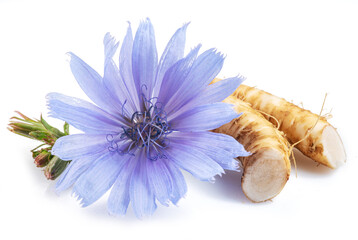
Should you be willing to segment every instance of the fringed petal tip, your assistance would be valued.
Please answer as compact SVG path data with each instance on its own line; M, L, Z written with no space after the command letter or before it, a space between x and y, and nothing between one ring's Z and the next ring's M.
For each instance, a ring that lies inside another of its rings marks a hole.
M107 205L107 211L110 216L119 217L125 217L126 213L127 215L128 208L133 207L129 205L123 207L119 212L118 209L113 209L113 207L108 204ZM179 207L179 203L181 199L185 199L187 195L185 193L185 195L178 198L174 196L171 196L171 199L164 203L165 204L161 203L162 206L169 207L174 206ZM152 216L154 213L155 212L151 212L146 214L144 214L136 217L139 219L143 219L143 218ZM83 207L86 207L82 205L80 205ZM157 201L159 200L157 199L156 199ZM80 199L79 201L81 201Z
M246 81L247 78L243 75L239 73L238 74L236 77L236 78L240 79L241 83L240 84L245 81Z
M65 54L66 60L68 63L71 61L72 55L74 53L70 52L66 52Z
M82 208L89 206L90 204L89 205L87 201L86 203L86 201L80 194L75 191L75 189L73 189L71 195L71 197L75 198L75 199L81 207L84 207Z
M206 51L207 52L213 54L216 58L217 63L220 64L218 63L223 63L227 56L228 55L220 51L216 48L212 48Z
M59 98L57 97L62 95L64 95L56 92L51 92L47 94L46 95L45 97L47 106L49 107L49 104L51 100Z
M113 35L109 32L107 32L104 37L103 42L104 46L110 45L111 46L116 45L114 44L118 43Z
M239 153L235 153L238 155L235 157L247 157L252 155L252 153L245 150L241 150Z
M65 59L70 65L71 63L74 59L74 58L78 58L78 56L71 51L67 52L65 54Z
M225 164L226 165L222 167L226 170L235 171L240 171L240 165L237 160L233 159L231 161Z
M103 42L104 46L105 64L106 65L108 61L110 61L116 52L118 48L119 44L119 41L115 41L117 40L108 32L107 32L104 37Z

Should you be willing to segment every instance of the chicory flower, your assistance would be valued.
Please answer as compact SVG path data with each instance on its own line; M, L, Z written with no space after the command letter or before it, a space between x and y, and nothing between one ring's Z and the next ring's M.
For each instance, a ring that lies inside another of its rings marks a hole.
M104 73L103 77L73 53L69 53L71 70L79 85L94 103L56 93L50 93L47 97L51 116L65 121L84 133L59 137L52 149L52 153L63 160L72 160L58 181L56 187L59 192L73 185L73 192L81 201L82 206L90 205L111 189L108 201L108 212L114 215L124 215L130 202L137 217L151 215L155 210L158 202L167 206L171 203L176 204L188 191L181 169L187 171L200 180L211 181L217 175L224 173L224 169L237 170L238 164L235 157L248 155L241 144L229 136L208 131L229 122L240 115L233 110L231 105L221 102L238 87L243 80L239 77L234 77L209 85L220 71L224 61L223 55L214 49L210 49L198 55L201 46L194 47L185 57L184 52L187 24L177 30L166 47L158 62L154 31L151 23L149 19L141 22L133 40L130 24L121 47L119 55L119 65L112 59L120 44L108 33L104 36Z

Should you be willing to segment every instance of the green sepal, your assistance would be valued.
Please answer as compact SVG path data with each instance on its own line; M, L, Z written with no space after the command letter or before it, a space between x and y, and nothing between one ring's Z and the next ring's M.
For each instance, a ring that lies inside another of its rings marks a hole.
M43 126L57 138L64 136L65 136L65 134L58 130L58 129L51 126L43 119L42 114L40 120Z
M66 135L69 135L69 125L66 121L63 127L64 131L65 136Z
M28 134L36 139L41 141L42 140L48 139L49 135L48 136L48 132L40 131L33 131Z

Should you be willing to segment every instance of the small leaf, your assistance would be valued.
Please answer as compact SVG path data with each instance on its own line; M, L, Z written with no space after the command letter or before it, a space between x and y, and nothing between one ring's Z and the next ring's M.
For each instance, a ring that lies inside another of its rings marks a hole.
M21 116L21 118L22 116L24 120L35 122L35 121L31 119L25 115L18 111L14 111ZM16 118L15 116L14 118Z

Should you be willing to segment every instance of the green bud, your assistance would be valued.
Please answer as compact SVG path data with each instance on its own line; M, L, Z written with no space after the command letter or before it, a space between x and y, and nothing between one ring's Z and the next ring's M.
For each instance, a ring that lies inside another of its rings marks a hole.
M35 124L30 124L19 122L14 122L10 124L9 125L15 129L31 132L32 131L37 131L42 130L41 125Z
M53 156L49 163L48 164L45 168L44 173L47 179L51 180L55 180L66 168L70 161L64 161L57 157L58 156Z
M41 151L35 158L34 162L37 167L44 167L49 163L51 158L51 154L46 150L41 150Z
M46 150L48 151L52 148L50 147L44 148L39 149L39 148L47 144L42 144L38 146L37 147L31 150L32 153L32 157L35 159L43 150ZM39 150L37 150L38 148Z
M17 112L22 118L17 117L13 117L10 119L9 130L15 133L29 138L41 141L48 145L53 146L55 142L58 138L63 136L68 135L68 133L64 133L48 124L41 116L40 120L31 119L24 115L19 112Z
M39 120L30 118L19 112L15 112L21 117L11 117L9 127L7 129L16 134L42 142L42 144L31 150L34 161L37 167L45 167L44 170L45 176L49 179L53 180L57 178L66 168L70 161L64 161L53 155L52 156L50 152L57 139L61 137L69 134L69 125L65 122L63 128L64 132L62 132L56 128L47 123L41 116ZM48 147L38 149L43 146L45 145Z
M47 133L48 132L41 131L33 131L29 133L29 135L37 139L37 140L41 140L40 141L50 137L52 136Z
M36 130L37 130L34 126L27 124L26 124L19 122L11 122L9 125L8 129L12 132L19 135L27 137L32 139L36 139L34 137L30 135L31 131Z
M56 139L53 135L48 133L49 132L39 131L33 131L28 134L34 138L34 139L45 142L47 144L53 146L56 140Z

